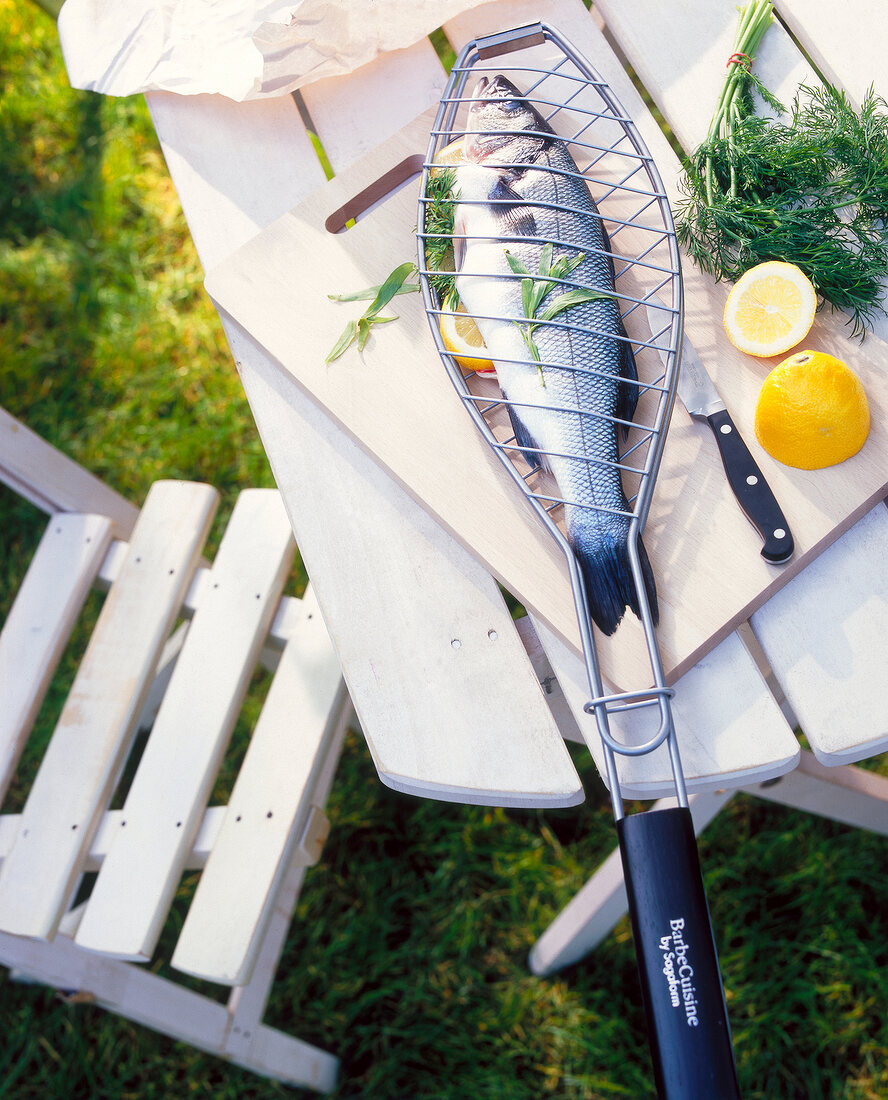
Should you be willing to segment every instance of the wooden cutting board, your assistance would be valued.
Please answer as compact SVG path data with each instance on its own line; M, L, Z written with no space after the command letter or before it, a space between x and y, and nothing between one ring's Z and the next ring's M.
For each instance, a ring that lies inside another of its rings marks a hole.
M418 176L364 213L350 229L337 233L326 227L343 219L335 214L393 167L425 150L431 119L424 115L269 227L209 274L205 285L215 302L254 336L282 367L356 440L481 561L502 584L576 650L580 643L566 566L560 550L477 431L449 381L432 339L419 295L398 296L390 309L400 320L376 328L362 353L355 346L331 365L324 362L347 321L360 315L363 305L334 303L327 296L377 285L400 263L415 258ZM758 388L775 361L759 361L734 350L720 326L727 289L714 283L685 262L686 332L709 368L737 424L786 513L798 550L788 566L771 567L759 556L760 542L727 487L717 450L707 428L691 421L677 404L644 537L657 579L661 612L658 640L669 679L676 679L888 492L886 430L888 347L870 336L863 344L848 338L840 317L820 316L805 344L837 355L858 371L870 399L873 427L863 451L843 464L818 472L797 471L773 462L756 443L752 422ZM623 690L650 683L647 649L639 622L629 612L613 638L599 638L598 649L604 678ZM422 561L404 583L422 585Z

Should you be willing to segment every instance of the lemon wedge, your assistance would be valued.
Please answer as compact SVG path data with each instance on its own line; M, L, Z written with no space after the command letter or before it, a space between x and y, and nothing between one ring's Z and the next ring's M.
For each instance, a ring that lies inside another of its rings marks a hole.
M744 352L761 357L782 354L798 344L807 336L813 321L817 303L815 288L805 274L795 265L778 261L768 261L747 271L736 283L729 294L724 315L724 327L733 344Z
M457 361L464 369L484 373L495 372L493 361L478 354L486 350L481 333L472 317L466 313L464 306L460 304L455 312L445 312L439 315L439 321L442 340L446 349L454 355Z
M434 165L442 168L450 166L455 166L466 162L464 150L464 138L460 137L447 145L436 154L434 158ZM439 169L437 167L432 167L429 172L434 176Z

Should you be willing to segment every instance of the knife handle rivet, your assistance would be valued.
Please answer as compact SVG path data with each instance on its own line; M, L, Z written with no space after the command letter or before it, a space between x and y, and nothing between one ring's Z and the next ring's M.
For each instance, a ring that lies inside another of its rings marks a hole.
M773 536L778 539L782 539L786 536L786 532L783 528L778 528L773 532Z
M755 475L749 475L746 479L746 483L751 486L757 485L758 481L758 477Z
M729 434L732 430L732 426L729 424L723 424L720 428L721 434Z

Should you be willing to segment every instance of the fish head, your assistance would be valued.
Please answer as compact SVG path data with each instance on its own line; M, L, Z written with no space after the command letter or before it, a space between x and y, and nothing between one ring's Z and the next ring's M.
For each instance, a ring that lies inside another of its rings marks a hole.
M468 113L467 134L465 140L465 156L471 163L501 165L535 163L554 136L552 129L535 108L507 78L500 74L489 79L482 76L474 90Z

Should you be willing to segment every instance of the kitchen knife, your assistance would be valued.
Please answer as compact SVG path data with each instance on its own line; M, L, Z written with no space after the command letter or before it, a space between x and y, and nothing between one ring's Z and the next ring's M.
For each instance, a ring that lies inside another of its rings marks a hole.
M783 513L761 471L745 444L696 350L685 335L682 346L682 354L677 384L677 392L691 417L706 422L714 434L729 484L744 513L765 541L760 554L771 564L782 564L789 560L794 550L793 539ZM652 331L662 328L662 313L659 319L653 316L656 311L650 310Z

